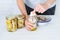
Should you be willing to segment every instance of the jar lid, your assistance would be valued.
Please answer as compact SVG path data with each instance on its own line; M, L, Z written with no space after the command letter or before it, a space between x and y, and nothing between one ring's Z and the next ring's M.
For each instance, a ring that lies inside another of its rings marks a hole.
M24 19L24 16L22 15L18 15L17 18L20 19Z

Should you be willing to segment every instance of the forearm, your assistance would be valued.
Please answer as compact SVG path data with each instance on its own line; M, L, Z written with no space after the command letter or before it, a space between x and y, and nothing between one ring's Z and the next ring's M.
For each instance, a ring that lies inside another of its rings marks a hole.
M25 17L26 19L28 16L26 10L24 3L24 0L17 0L17 2L18 6L22 13Z
M47 0L46 3L49 7L50 6L57 0Z

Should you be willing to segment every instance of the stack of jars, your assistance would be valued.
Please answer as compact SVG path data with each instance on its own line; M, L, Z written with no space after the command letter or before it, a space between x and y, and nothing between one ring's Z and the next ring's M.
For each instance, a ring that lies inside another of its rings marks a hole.
M10 32L18 31L16 30L19 29L20 29L26 26L23 24L25 23L25 19L23 15L18 15L16 16L7 16L6 19L7 30ZM29 16L29 19L28 19L32 24L33 22L33 26L35 27L29 27L31 28L30 31L35 31L37 27L37 25L36 16Z
M16 16L7 16L6 19L7 30L10 32L14 32L15 31L19 28L23 28L24 26L24 16L23 15L20 15Z

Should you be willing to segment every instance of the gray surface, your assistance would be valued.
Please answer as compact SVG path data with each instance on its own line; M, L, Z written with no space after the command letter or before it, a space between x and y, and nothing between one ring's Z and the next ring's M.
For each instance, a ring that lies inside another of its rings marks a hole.
M20 13L16 4L16 0L0 0L0 40L60 40L60 17L59 19L60 15L60 0L57 0L56 4L57 2L56 15L51 17L53 18L51 22L45 25L41 25L37 30L38 31L33 32L27 31L24 27L23 29L19 29L15 32L9 33L11 32L7 32L5 22L5 16L7 15L14 14L14 16L17 12L17 14Z

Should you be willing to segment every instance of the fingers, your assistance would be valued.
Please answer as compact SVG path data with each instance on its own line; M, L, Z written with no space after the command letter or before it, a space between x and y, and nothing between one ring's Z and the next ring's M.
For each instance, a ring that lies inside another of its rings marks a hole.
M34 10L39 13L41 13L45 12L45 9L43 5L40 5L36 6Z
M27 21L24 23L31 26L33 26L33 24L31 22Z
M27 30L31 30L32 28L30 25L26 25L26 28Z
M39 8L40 10L39 6L35 8L34 11L40 13Z
M33 24L27 21L26 20L25 25L27 29L27 30L31 30L33 26Z
M40 8L39 10L42 14L45 10L45 8L44 7L40 5Z

